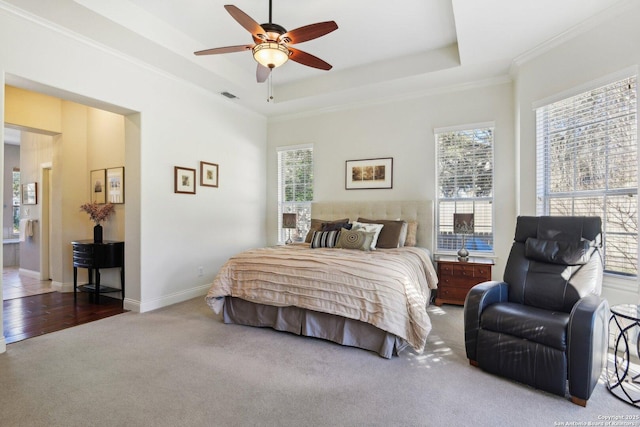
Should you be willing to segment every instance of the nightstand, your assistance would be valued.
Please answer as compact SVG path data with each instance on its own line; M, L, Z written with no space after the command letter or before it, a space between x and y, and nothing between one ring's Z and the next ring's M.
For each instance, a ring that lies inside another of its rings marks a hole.
M468 261L460 261L454 256L436 256L438 280L439 278L437 293L435 300L435 305L439 306L444 303L460 305L464 305L466 296L470 289L476 284L491 280L493 260L491 259L470 257Z

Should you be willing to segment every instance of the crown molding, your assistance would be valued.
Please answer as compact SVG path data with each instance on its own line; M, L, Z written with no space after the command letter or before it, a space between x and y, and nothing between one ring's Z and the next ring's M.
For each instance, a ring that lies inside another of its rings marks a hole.
M517 75L518 69L524 64L569 41L580 35L585 33L637 6L637 0L621 0L620 2L585 20L569 29L516 57L512 62L509 73L512 77Z
M446 93L451 93L493 86L512 83L513 79L507 74L499 76L456 84L436 87L410 93L399 95L383 97L374 99L309 110L301 112L280 114L268 117L268 123L275 123L327 114L336 112L352 110L393 103L408 100L428 97Z

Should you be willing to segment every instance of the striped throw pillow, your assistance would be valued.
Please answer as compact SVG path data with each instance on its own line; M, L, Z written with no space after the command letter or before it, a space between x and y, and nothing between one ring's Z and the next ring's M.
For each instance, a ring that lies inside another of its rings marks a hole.
M331 231L315 231L311 240L311 248L334 248L338 239L340 232L339 230L335 230Z

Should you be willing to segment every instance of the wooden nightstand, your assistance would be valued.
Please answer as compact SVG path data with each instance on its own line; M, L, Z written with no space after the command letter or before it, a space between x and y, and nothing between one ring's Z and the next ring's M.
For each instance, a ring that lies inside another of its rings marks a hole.
M439 283L435 300L435 305L439 306L445 303L463 305L467 294L472 287L476 284L491 280L491 273L493 260L484 258L469 258L469 261L460 261L454 256L436 256L437 267Z

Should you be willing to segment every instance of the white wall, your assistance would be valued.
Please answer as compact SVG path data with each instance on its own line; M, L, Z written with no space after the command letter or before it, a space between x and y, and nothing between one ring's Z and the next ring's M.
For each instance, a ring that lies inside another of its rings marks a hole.
M519 215L536 215L535 173L535 147L536 141L534 103L567 91L575 89L624 70L636 70L640 60L640 50L637 45L640 38L640 3L635 2L620 14L575 37L520 65L517 70L515 88L518 128L517 140L519 156L518 161L519 185L517 198L519 206ZM639 301L637 280L615 280L611 277L605 277L605 294L612 304Z
M50 27L0 9L0 74L4 79L17 77L41 85L42 90L55 87L57 94L79 94L87 103L96 100L119 108L114 110L136 113L126 118L125 131L127 137L126 158L126 210L125 231L126 249L127 307L144 311L203 294L219 268L229 256L241 249L265 244L265 175L266 119L236 106L232 102L141 64L134 59L113 53ZM220 164L220 188L197 187L197 195L174 194L174 165L199 169L200 160ZM201 265L205 274L199 278L196 270Z
M268 128L267 179L268 185L268 239L271 244L277 242L277 162L276 147L281 146L314 143L314 200L320 201L436 199L435 149L434 128L488 122L495 122L495 250L497 258L493 276L501 279L515 229L515 170L513 96L511 83L502 83L468 90L455 90L445 93L298 118L283 119L270 122ZM393 190L345 190L345 160L393 157Z

